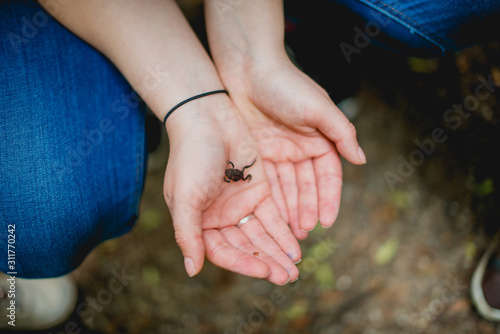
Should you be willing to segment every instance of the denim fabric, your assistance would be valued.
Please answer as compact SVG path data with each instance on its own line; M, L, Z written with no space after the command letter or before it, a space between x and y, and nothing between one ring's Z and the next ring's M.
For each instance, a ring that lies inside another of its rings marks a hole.
M145 147L144 106L120 73L106 58L55 21L33 1L3 1L0 7L0 271L5 272L13 271L7 267L8 224L15 224L15 270L19 277L40 278L60 276L76 268L93 247L101 242L128 232L136 221L139 201L143 186L146 156Z
M344 5L364 18L374 34L372 41L377 44L390 49L416 55L428 56L443 55L448 52L453 52L470 46L499 40L500 24L500 1L496 0L369 0L328 0ZM377 27L380 27L381 34L377 35Z

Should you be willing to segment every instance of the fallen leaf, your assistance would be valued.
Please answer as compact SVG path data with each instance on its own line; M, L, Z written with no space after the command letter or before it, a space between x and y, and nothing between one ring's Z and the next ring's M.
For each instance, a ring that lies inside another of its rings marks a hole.
M286 310L285 310L283 314L286 319L291 320L296 319L303 316L307 313L307 305L304 303L296 303L292 305Z
M390 202L395 206L402 209L408 208L410 203L410 195L408 192L401 190L396 190L391 193L390 198Z
M379 247L375 255L375 261L379 266L385 265L392 261L395 256L396 256L398 248L399 248L399 239L396 237L391 237Z
M465 260L470 261L474 260L476 253L477 249L475 243L471 241L466 241L464 245Z

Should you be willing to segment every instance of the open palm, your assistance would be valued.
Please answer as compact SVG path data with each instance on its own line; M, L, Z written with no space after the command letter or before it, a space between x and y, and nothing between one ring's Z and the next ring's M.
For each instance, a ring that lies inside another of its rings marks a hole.
M270 185L265 173L262 160L248 128L241 116L234 108L218 113L216 122L194 123L189 132L196 135L182 135L182 141L172 140L169 160L165 177L165 197L172 214L177 242L183 251L184 255L192 260L197 273L201 268L204 252L210 261L219 266L248 276L263 277L276 284L283 284L298 277L298 271L294 263L300 259L301 255L298 243L283 219L272 197ZM225 170L230 167L226 161L231 160L238 170L251 163L254 159L258 160L253 166L245 171L245 175L252 174L251 180L228 183L224 182ZM255 218L236 228L239 221L250 214L254 214Z
M322 226L327 227L332 225L337 216L340 200L342 176L339 152L350 161L354 163L364 163L364 156L357 143L354 127L333 103L326 92L312 80L291 64L284 64L280 67L255 71L255 75L248 77L240 75L227 78L223 81L231 94L232 99L243 115L259 147L272 188L272 193L284 219L288 221L293 232L297 238L303 239L319 220Z

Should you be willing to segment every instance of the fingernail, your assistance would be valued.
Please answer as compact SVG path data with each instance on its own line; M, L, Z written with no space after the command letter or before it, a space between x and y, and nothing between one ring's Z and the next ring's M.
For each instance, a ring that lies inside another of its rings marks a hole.
M302 260L303 259L299 259L298 261L293 264L297 264L301 262Z
M195 274L195 268L193 260L189 257L185 257L184 259L184 263L187 274L191 277L193 277Z
M330 218L325 221L327 221L332 222L328 225L322 225L320 224L321 227L326 229L331 227L333 226L335 222L336 216L334 218Z
M360 158L363 164L366 163L366 157L363 151L359 145L358 147L358 155Z
M284 283L282 284L278 284L276 285L283 286L289 283L290 282L290 278L288 278L288 280Z
M269 277L271 273L270 269L269 271L266 275L261 277L262 278L264 279L265 278Z

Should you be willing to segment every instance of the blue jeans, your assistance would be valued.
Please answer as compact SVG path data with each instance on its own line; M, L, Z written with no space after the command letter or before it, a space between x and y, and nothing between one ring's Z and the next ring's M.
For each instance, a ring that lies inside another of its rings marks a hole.
M449 52L455 52L470 46L500 40L500 1L496 0L361 0L330 0L343 4L362 17L367 21L365 33L374 35L374 43L396 51L401 51L411 54L427 56L437 56L444 55ZM376 33L380 27L380 35Z
M307 1L297 0L285 0L285 10L289 9L289 20L300 25L301 21L314 20L316 15L331 21L332 31L322 31L317 33L323 36L323 43L329 43L325 36L337 33L341 30L350 32L354 39L345 41L342 52L355 54L369 44L377 45L389 50L410 55L429 57L430 56L440 56L463 49L470 46L500 40L500 1L496 0L311 0ZM344 16L331 11L340 11L346 9L362 20L361 24L350 16ZM328 13L318 13L319 9ZM329 24L322 24L323 28Z
M74 270L92 249L101 242L130 231L137 217L139 203L144 181L146 161L144 118L144 106L123 77L105 57L56 22L33 1L2 1L0 9L0 272L16 271L18 277L39 278L60 276ZM499 4L489 1L422 0L401 1L355 0L337 0L367 20L379 23L380 35L372 37L391 48L440 54L494 38L499 29L489 30L498 27ZM8 267L8 241L15 247L15 263L13 269Z
M71 33L54 20L32 1L12 1L0 5L0 268L1 272L16 272L19 277L40 278L60 276L76 268L90 251L100 242L129 232L137 218L139 201L143 187L146 158L145 150L144 105L115 67L97 51ZM12 271L8 265L8 239L14 240L15 264Z

